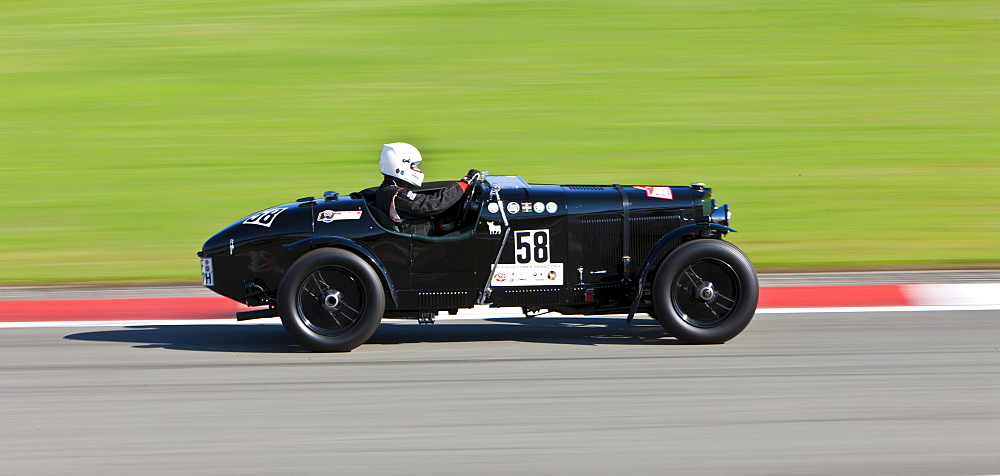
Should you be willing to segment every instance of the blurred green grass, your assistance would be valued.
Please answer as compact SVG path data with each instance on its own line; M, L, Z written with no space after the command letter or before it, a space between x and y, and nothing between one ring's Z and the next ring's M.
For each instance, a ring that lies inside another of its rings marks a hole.
M7 0L0 15L0 283L198 280L195 252L216 230L255 210L332 189L344 193L378 184L377 157L383 142L410 141L423 151L428 180L458 178L471 166L497 173L517 173L536 183L710 184L719 200L734 207L734 240L760 268L1000 267L1000 5L995 1L568 1L89 1Z

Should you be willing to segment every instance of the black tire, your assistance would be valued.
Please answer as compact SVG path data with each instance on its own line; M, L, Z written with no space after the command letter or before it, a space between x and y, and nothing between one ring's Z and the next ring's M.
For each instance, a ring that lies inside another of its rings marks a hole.
M653 287L654 316L671 335L684 343L697 344L723 343L738 335L750 322L755 313L759 295L759 288L756 272L748 258L734 245L718 239L697 239L683 244L667 256L656 274Z
M347 352L366 342L376 330L381 320L385 305L385 296L379 276L365 260L350 252L339 249L318 249L305 254L291 266L280 283L277 300L279 312L284 328L298 343L312 350L322 352Z

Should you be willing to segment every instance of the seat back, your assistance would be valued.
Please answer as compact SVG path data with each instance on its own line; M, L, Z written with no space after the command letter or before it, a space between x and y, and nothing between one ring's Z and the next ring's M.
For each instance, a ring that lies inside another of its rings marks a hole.
M399 225L392 221L386 212L377 207L375 203L378 187L373 187L359 192L352 193L350 198L361 199L363 204L379 226L388 231L396 233L400 233Z
M399 225L392 221L386 212L377 207L374 203L365 202L365 203L376 222L380 226L384 229L391 232L400 233Z

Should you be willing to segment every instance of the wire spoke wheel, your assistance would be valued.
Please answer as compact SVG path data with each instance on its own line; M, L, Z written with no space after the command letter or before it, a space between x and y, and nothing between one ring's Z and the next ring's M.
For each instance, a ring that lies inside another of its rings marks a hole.
M317 333L330 336L346 332L357 322L364 312L366 299L365 292L356 275L347 268L330 266L318 269L302 282L297 299L299 315L304 320L304 324Z
M696 239L680 245L665 258L656 274L653 286L653 315L670 334L685 343L722 343L736 336L748 325L756 310L759 291L756 273L751 263L739 249L727 242L715 239Z
M298 343L312 350L324 352L338 352L349 351L368 340L379 325L385 306L385 294L379 277L368 262L357 255L343 249L318 249L305 254L291 266L279 286L278 307L284 328Z
M686 322L697 327L711 327L723 321L731 315L741 294L741 284L732 266L723 261L712 258L704 258L695 261L686 266L675 279L672 291L672 299L675 311Z

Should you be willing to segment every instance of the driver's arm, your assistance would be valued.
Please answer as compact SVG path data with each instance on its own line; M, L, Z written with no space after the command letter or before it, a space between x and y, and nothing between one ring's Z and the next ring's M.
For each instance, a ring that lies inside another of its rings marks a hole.
M451 184L444 188L433 191L421 192L402 189L396 195L394 199L396 212L404 219L416 219L439 215L453 206L460 201L469 184L463 180Z

